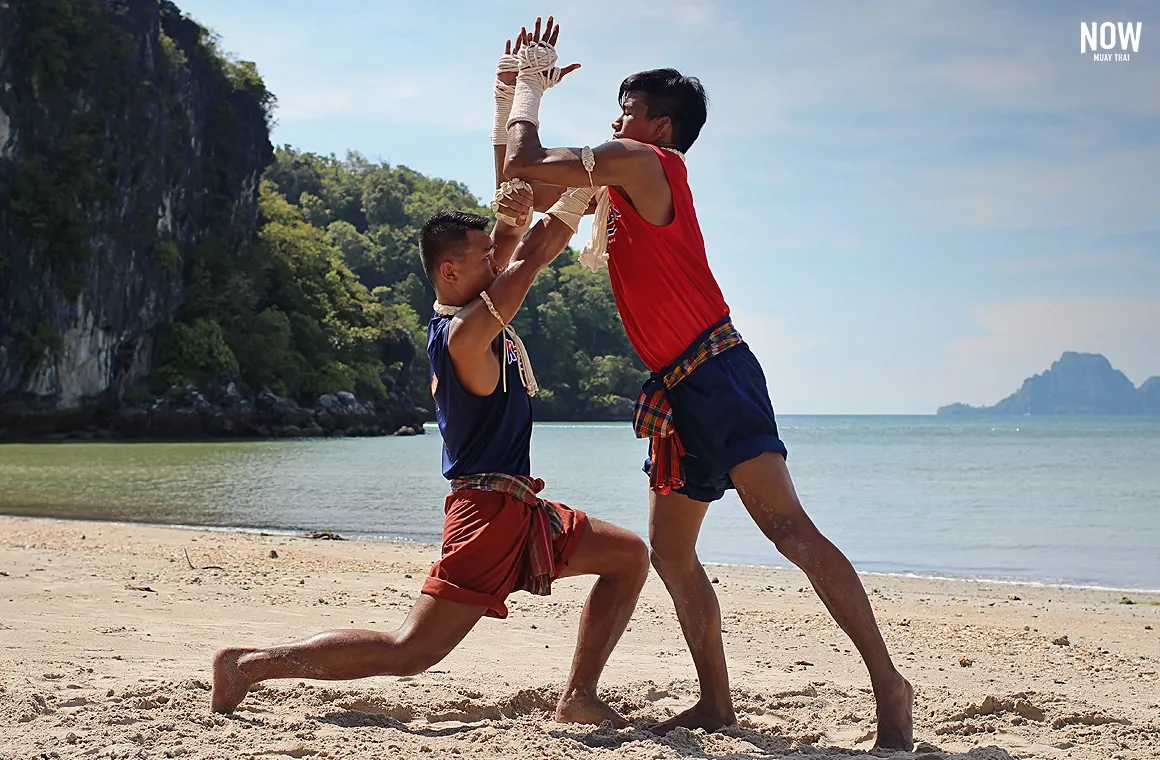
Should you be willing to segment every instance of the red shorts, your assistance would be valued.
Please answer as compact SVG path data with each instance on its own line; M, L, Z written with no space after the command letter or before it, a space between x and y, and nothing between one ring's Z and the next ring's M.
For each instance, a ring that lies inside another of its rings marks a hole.
M487 608L485 616L503 619L509 615L504 601L512 592L525 588L529 573L526 550L531 521L531 508L521 500L500 492L470 490L453 492L446 498L441 559L433 567L422 588L422 593L441 599ZM566 568L588 526L588 518L584 513L556 502L551 502L561 517L563 532L553 540L555 580Z

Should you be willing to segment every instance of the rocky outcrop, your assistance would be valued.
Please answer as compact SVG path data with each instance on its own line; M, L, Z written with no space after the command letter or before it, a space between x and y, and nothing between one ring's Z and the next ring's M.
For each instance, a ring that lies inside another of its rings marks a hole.
M16 403L10 403L7 412L7 428L0 422L0 440L48 440L141 439L164 440L327 437L347 436L424 435L425 409L404 410L360 400L348 391L320 396L311 406L303 406L291 399L281 398L266 388L251 396L239 393L237 378L224 375L207 389L193 387L173 388L161 397L127 401L114 408L101 408L61 430L58 424L61 417L46 417Z
M1138 389L1101 354L1067 352L1046 371L1025 380L1019 391L990 407L974 407L959 403L940 408L937 414L946 416L981 415L1160 415L1160 378L1151 378Z
M1138 395L1140 400L1142 413L1151 416L1160 416L1160 376L1153 377L1143 383L1138 390Z
M157 334L170 324L182 301L182 271L206 246L237 255L255 235L258 179L271 160L264 89L244 64L231 64L218 54L208 33L166 0L17 0L0 3L0 197L11 202L0 203L0 428L68 429L93 423L122 404L127 393L154 370Z

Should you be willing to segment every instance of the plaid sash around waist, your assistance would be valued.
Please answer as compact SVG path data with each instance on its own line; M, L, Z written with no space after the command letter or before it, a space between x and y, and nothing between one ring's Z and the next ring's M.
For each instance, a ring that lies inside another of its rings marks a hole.
M742 343L743 339L728 317L701 342L687 351L684 359L660 372L652 375L642 388L634 407L633 425L637 438L651 438L651 451L650 488L661 494L667 494L685 484L684 472L681 463L685 450L673 422L673 411L666 392L675 387L708 359Z
M524 590L537 595L546 596L551 594L551 583L554 576L554 560L553 539L563 532L562 520L553 506L537 495L546 485L541 479L498 473L487 473L462 476L451 481L452 492L473 490L504 493L512 496L528 505L531 511L531 521L526 546L526 554L530 569L530 579Z

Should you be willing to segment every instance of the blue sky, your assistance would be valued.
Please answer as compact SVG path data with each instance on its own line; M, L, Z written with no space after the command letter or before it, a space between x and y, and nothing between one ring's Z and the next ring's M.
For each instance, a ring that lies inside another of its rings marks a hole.
M491 81L502 42L540 14L556 13L563 26L559 55L584 67L546 96L541 113L543 139L550 144L593 145L609 137L620 79L636 70L672 66L701 78L711 99L708 124L687 158L693 191L712 263L739 326L763 363L776 409L783 413L927 413L954 401L993 403L1068 350L1101 352L1137 384L1160 372L1160 4L1149 2L828 2L617 2L594 0L551 7L524 2L371 2L367 0L180 0L181 9L221 35L224 49L255 63L280 102L273 142L341 156L348 150L467 184L480 197L491 197ZM1143 21L1139 50L1126 62L1096 62L1080 52L1080 21Z

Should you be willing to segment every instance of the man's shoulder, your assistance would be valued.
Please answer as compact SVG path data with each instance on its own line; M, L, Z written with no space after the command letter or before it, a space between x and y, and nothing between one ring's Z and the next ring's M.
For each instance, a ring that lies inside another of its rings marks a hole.
M649 148L649 144L627 137L614 137L607 141L607 144L615 144L623 146L627 149L633 150L637 150Z
M643 156L650 155L658 155L659 148L651 144L624 137L614 137L606 142L604 146L610 146L615 150L623 151L627 153Z

